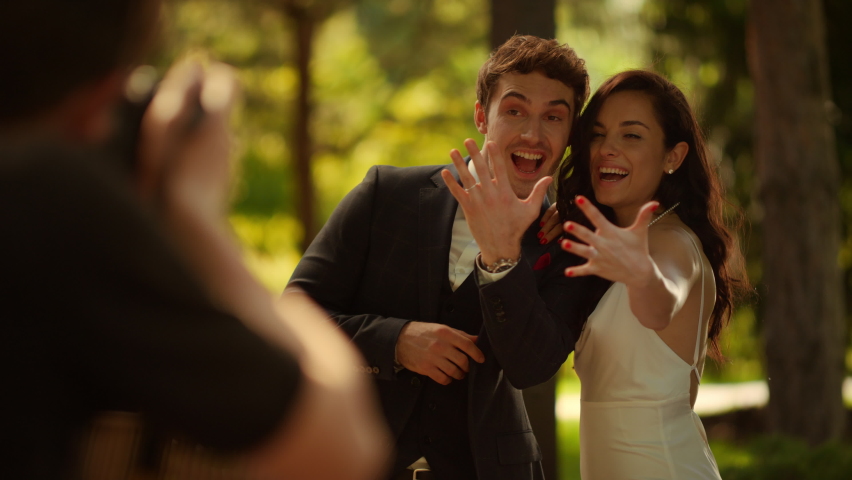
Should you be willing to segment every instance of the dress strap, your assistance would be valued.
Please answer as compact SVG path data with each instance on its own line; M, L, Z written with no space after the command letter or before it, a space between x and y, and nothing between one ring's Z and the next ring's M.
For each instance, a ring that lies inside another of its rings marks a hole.
M699 314L699 320L697 328L696 341L694 352L693 361L690 369L694 372L699 385L701 381L701 376L697 366L699 354L699 348L701 341L702 333L704 329L702 327L703 321L704 297L705 285L704 264L700 249L699 248L692 235L687 232L688 236L692 242L698 254L698 259L701 272L701 294Z

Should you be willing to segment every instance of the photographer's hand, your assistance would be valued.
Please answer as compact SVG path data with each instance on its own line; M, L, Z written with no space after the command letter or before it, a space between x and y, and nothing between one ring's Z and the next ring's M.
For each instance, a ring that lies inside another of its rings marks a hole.
M215 64L204 71L196 64L183 64L172 69L162 83L143 120L141 136L139 192L156 201L167 233L213 301L268 341L288 351L297 358L303 377L299 395L290 411L260 444L246 454L249 467L259 478L370 479L381 477L391 442L370 386L364 376L355 372L352 366L365 363L350 342L303 293L288 291L276 305L271 295L246 268L226 219L231 151L229 117L237 91L235 77L230 67ZM195 108L200 104L204 117L198 119Z
M229 120L238 89L235 76L231 68L223 64L213 64L205 70L195 62L184 62L172 68L164 78L142 121L139 150L140 165L137 189L143 197L158 202L164 210L179 206L204 216L209 220L224 219L230 184L231 138Z

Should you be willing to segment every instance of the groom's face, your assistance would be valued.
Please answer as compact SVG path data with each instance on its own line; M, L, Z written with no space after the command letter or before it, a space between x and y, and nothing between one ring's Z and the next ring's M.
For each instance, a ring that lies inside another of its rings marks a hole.
M502 75L496 84L487 109L477 102L475 109L475 122L479 131L485 135L487 141L495 142L502 156L512 189L519 198L526 198L540 179L551 174L564 156L568 142L575 110L573 89L559 81L549 78L541 72L536 71L528 74L512 73Z

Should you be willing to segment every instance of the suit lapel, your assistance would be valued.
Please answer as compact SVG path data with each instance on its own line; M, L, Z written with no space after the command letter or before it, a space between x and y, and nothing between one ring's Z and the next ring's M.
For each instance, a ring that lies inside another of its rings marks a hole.
M420 189L419 196L418 250L418 265L420 316L420 321L437 321L442 281L448 274L449 251L452 238L452 229L458 203L448 190L438 170L431 178L432 186ZM453 165L447 167L458 181L458 173Z

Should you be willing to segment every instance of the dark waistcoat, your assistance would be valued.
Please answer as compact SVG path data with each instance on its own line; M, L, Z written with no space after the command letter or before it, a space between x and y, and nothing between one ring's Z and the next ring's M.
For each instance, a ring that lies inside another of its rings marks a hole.
M399 450L394 470L399 471L422 456L426 457L432 471L442 480L469 480L477 478L469 441L468 426L468 379L454 380L448 385L441 385L422 375L421 380L424 384L411 415L397 443ZM475 270L454 293L451 289L448 277L444 276L438 322L474 335L479 334L482 324L479 294L474 278Z

